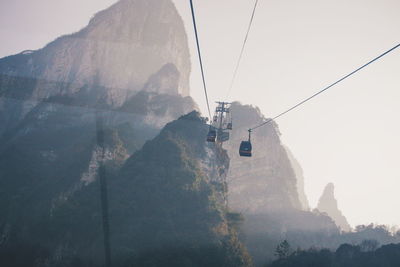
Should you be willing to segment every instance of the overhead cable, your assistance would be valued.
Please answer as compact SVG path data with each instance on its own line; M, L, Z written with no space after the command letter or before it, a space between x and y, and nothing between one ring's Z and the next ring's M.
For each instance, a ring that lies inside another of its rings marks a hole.
M346 79L363 69L396 49L400 47L400 43L395 46L365 64L348 74L331 84L307 98L274 117L269 119L262 123L256 126L249 129L251 131L252 131L263 126L284 115L288 113L307 102L324 92L341 82Z
M207 90L206 82L205 78L203 65L200 47L196 22L194 9L193 2L194 1L190 0L190 4L192 17L194 29L195 37L196 39L197 49L199 60L201 72L202 79L205 96L208 111L210 120L212 118L210 108Z
M230 85L227 92L226 97L226 99L229 95L233 87L234 82L236 78L237 74L241 61L245 48L247 42L251 27L253 23L254 18L258 3L258 0L256 0L254 4L249 24L247 30L242 46L237 63L234 71L233 76L231 80Z

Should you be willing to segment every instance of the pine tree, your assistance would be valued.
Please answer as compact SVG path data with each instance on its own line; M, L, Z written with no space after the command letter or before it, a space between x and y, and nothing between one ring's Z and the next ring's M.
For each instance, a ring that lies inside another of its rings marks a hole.
M277 246L275 252L275 256L276 256L280 259L282 259L288 257L290 252L290 245L288 241L286 240L284 240Z

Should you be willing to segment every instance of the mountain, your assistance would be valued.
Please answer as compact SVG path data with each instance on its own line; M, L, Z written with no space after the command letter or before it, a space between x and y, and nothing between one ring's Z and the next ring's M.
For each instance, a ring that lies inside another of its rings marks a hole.
M170 0L122 0L94 16L87 27L76 33L61 37L38 51L30 51L0 59L0 210L0 266L103 266L104 247L111 243L111 260L115 266L251 266L251 260L237 234L242 216L228 210L226 176L229 165L229 159L224 149L204 142L208 128L196 112L197 106L189 96L190 57L183 22Z
M189 96L190 57L184 25L171 0L121 0L109 8L96 14L85 28L74 34L63 36L38 51L28 51L0 59L0 211L0 266L101 266L104 256L104 245L109 227L112 260L115 266L250 266L251 262L245 244L257 263L270 256L284 235L292 244L305 247L330 241L339 231L330 217L322 213L308 211L301 170L291 153L281 142L277 124L272 123L253 132L254 157L245 159L238 156L238 146L241 140L247 139L247 129L265 120L259 109L235 102L232 106L234 128L230 140L222 147L204 142L208 127L198 113L196 104Z
M249 158L239 157L238 148L242 140L248 140L248 129L266 120L258 108L234 102L231 107L233 126L230 141L224 144L230 158L230 166L227 178L228 184L228 199L229 207L234 211L242 213L244 217L242 232L244 242L253 258L255 265L260 266L274 258L275 247L285 238L293 245L307 248L320 245L334 235L339 234L339 230L332 219L325 214L309 211L307 199L304 192L304 178L300 166L288 148L281 142L279 129L277 124L273 122L252 132L251 140L253 145L253 156Z
M325 188L322 195L321 196L318 203L317 210L318 210L327 214L333 219L338 227L343 231L347 232L351 231L351 227L347 221L347 220L338 207L337 201L334 195L334 185L333 183L329 183Z
M372 240L365 240L364 242L358 245L350 244L346 243L341 245L336 251L333 251L326 249L319 250L313 249L306 251L297 251L289 256L281 258L267 265L269 267L287 267L294 266L298 267L307 266L352 266L375 267L394 267L399 265L400 259L400 244L393 244L385 245L377 249L377 243Z
M73 162L66 166L57 160L57 155L47 154L42 156L53 159L53 164L58 167L57 171L52 169L40 158L30 157L30 169L1 166L1 202L3 214L1 223L2 229L2 240L0 252L2 266L32 266L34 261L40 266L100 266L103 259L103 244L102 219L100 203L100 186L97 173L90 170L79 181L79 176L88 162L97 163L95 156L90 155L91 150L99 153L105 148L105 171L108 187L110 236L114 266L250 266L251 260L236 234L234 214L229 213L226 204L226 176L229 165L229 159L225 151L218 146L207 144L204 138L209 128L195 111L169 124L153 139L125 160L127 154L121 137L124 129L103 128L104 143L89 149L86 142L75 144L61 144L66 148L64 152L75 157ZM22 163L17 161L19 153L8 151L16 165ZM52 175L51 179L45 176L47 170ZM9 174L15 179L4 181ZM36 170L31 176L26 172ZM70 149L77 151L71 154Z
M301 210L302 206L297 189L297 178L285 148L280 141L280 133L276 123L272 123L256 130L252 133L253 157L249 158L243 158L238 156L238 146L242 140L247 140L248 136L247 129L265 120L259 109L236 102L231 105L234 128L231 134L230 141L226 144L226 148L231 159L231 165L228 176L229 188L229 204L232 209L248 214L263 214L278 211Z
M60 37L43 48L35 51L27 51L0 59L0 136L8 129L14 128L39 104L44 101L49 103L62 101L71 106L98 107L113 109L119 109L140 92L188 98L189 92L190 58L186 34L183 22L171 0L121 0L107 9L97 13L90 21L88 25L78 32ZM182 115L197 107L192 101L191 107L178 115ZM174 115L163 122L169 121L178 117Z
M109 8L98 13L92 18L87 26L78 32L60 37L40 50L28 52L4 58L0 62L1 83L4 87L15 78L32 78L37 79L38 83L30 93L26 92L26 98L43 99L53 95L68 95L78 92L82 86L100 86L107 87L107 102L116 105L121 105L128 96L143 89L151 76L168 72L176 72L180 79L173 81L178 85L163 92L188 96L189 89L190 60L187 39L182 20L171 0L121 0ZM58 82L69 83L66 87L57 88L46 86L47 82ZM159 89L147 86L148 91L155 91Z
M98 154L96 147L96 121L99 116L104 117L106 128L110 129L116 138L116 147L110 147L107 152L111 161L116 161L120 164L143 145L146 141L155 137L165 124L197 108L193 100L187 95L189 91L188 78L190 71L190 62L186 35L183 22L171 1L121 0L109 8L96 14L90 21L88 26L76 33L58 38L40 50L28 52L0 59L0 164L5 167L0 173L1 179L8 191L4 198L11 197L22 189L18 186L33 183L55 183L59 195L67 194L79 187L82 181L93 180L98 168L96 161ZM120 154L117 160L114 156L116 150ZM13 168L9 166L24 166ZM59 186L58 180L63 182Z
M120 173L112 182L111 186L115 185L114 189L109 192L115 196L110 204L110 213L114 214L111 223L117 230L114 238L124 240L116 243L120 245L122 250L126 250L126 246L136 246L139 262L145 257L147 261L164 261L164 256L168 255L170 250L180 254L190 253L198 253L199 258L192 258L187 255L186 264L179 263L181 255L162 264L158 262L153 266L191 266L248 266L250 262L245 251L234 235L234 229L229 225L230 221L226 204L226 177L229 166L229 159L225 151L218 146L206 143L204 137L209 129L197 113L193 112L167 125L155 139L146 143L143 148L127 160ZM130 208L121 210L121 206Z
M304 187L304 183L305 179L303 174L303 170L300 164L289 148L289 147L285 146L286 151L297 179L297 190L299 197L300 202L303 210L307 211L310 210L309 202L305 193Z

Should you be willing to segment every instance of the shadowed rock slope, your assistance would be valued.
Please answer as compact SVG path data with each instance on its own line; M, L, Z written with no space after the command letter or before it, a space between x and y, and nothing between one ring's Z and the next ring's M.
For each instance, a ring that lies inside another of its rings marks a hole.
M158 262L155 266L246 266L250 264L248 256L237 240L227 218L225 178L229 167L229 159L225 151L213 144L207 144L204 139L208 129L197 114L193 112L167 125L155 139L145 144L143 148L130 158L123 167L119 176L113 183L117 185L111 193L116 197L111 204L111 214L115 213L113 217L114 224L119 226L114 238L121 241L114 242L124 248L129 243L136 245L139 262ZM169 262L164 262L170 253L177 253L177 259L169 258ZM113 209L122 203L129 210L119 210ZM187 257L185 265L178 254ZM194 259L190 254L196 254ZM127 220L130 216L133 220Z
M237 260L235 254L228 251L241 250L240 245L225 216L226 186L221 180L228 160L221 150L221 162L213 160L212 148L199 148L197 136L201 133L203 145L206 131L195 113L195 119L184 119L178 123L180 130L175 132L172 126L142 151L149 159L135 154L136 160L130 157L158 134L165 124L195 109L196 105L188 95L189 91L188 80L190 69L189 53L182 20L170 0L122 0L109 8L96 14L87 27L74 34L61 37L40 50L0 59L0 211L0 250L1 266L98 266L103 260L103 241L101 221L100 192L98 178L100 161L104 162L109 183L110 215L112 233L113 257L117 264L124 265L130 262L141 262L140 266L158 266L151 263L142 263L157 254L161 262L169 257L181 259L175 266L183 265L187 259L203 258L218 259L218 264ZM98 142L98 118L102 118L105 138L104 153ZM161 253L157 241L166 246L177 245ZM200 212L189 218L188 206ZM193 137L193 147L185 135L185 128ZM174 186L169 187L156 176L161 175ZM213 257L198 256L216 250ZM147 200L143 200L140 187L141 181ZM182 202L170 202L169 194ZM178 143L169 138L164 133L174 135ZM132 168L142 176L136 177L130 172ZM162 210L155 204L164 205L169 214ZM203 158L192 158L200 151ZM190 132L192 126L197 130L196 134ZM153 188L148 187L151 180L155 183ZM136 222L128 214L140 218ZM173 205L183 204L173 211ZM146 203L151 207L144 212ZM144 227L145 231L138 231L138 227ZM159 155L157 164L153 159ZM159 163L162 171L155 167ZM199 169L189 170L199 165ZM155 215L150 215L154 207Z
M111 232L112 258L116 266L250 266L251 262L249 257L238 239L226 206L226 188L225 179L229 165L229 159L225 151L216 146L207 144L204 139L208 128L195 111L167 125L156 138L148 142L132 156L124 162L126 155L120 136L123 131L105 129L106 173L108 182L109 216ZM84 142L69 147L76 150L75 159L67 165L58 162L58 172L47 174L46 162L31 157L27 160L19 157L19 164L39 164L36 173L30 175L24 168L8 169L1 165L1 208L4 212L0 222L3 237L0 249L0 261L6 265L18 261L19 266L32 266L33 262L47 263L51 266L100 266L103 258L103 237L102 233L99 185L97 175L79 179L79 175L86 164L91 161L90 149L85 148ZM4 253L11 250L16 255ZM9 174L13 177L5 182ZM18 153L11 156L16 160ZM31 252L31 247L38 248Z

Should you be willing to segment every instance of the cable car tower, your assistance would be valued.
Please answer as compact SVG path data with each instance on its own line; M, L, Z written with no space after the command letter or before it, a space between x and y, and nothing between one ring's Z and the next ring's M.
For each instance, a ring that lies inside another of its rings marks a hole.
M222 143L228 141L230 137L229 131L232 130L232 116L230 107L232 103L224 102L215 102L218 104L215 110L215 112L211 122L209 132L207 136L207 142L215 142Z

